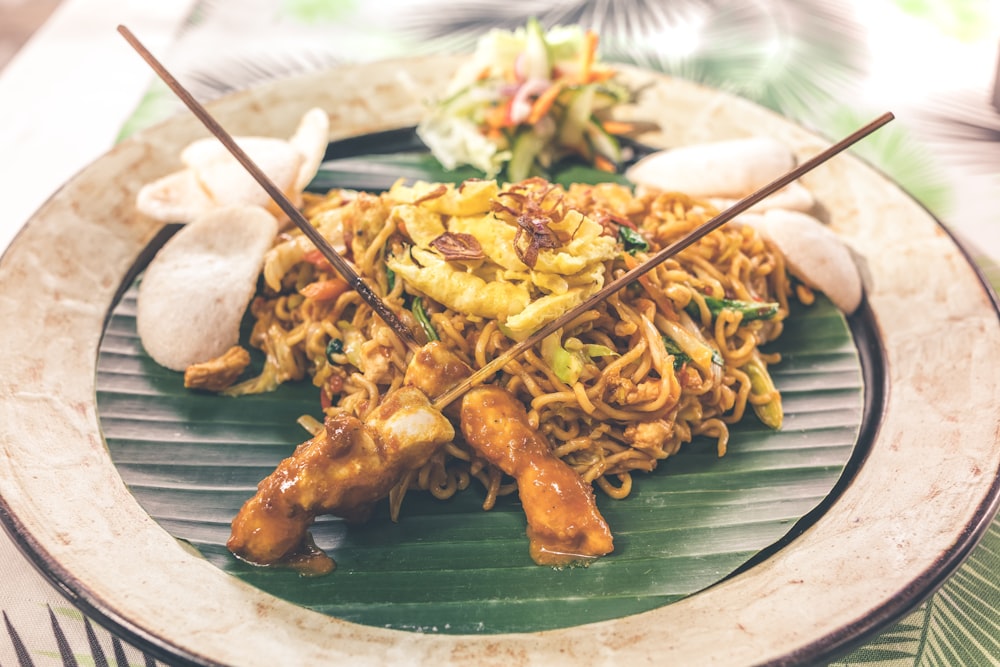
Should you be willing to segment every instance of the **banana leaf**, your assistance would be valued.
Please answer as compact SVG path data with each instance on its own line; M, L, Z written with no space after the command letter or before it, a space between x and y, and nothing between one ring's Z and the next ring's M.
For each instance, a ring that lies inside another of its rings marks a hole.
M253 567L233 557L225 547L231 519L264 477L308 435L295 422L301 414L321 415L318 392L309 382L286 384L270 394L231 398L183 389L182 375L157 366L144 352L134 326L139 275L110 313L98 360L97 393L99 416L111 457L138 502L166 530L222 570L276 596L332 616L367 625L425 632L482 634L538 631L626 616L666 605L714 584L791 538L834 491L851 459L862 428L865 398L862 364L848 322L823 296L811 307L796 307L780 340L771 346L784 357L771 373L784 398L785 426L773 432L750 415L732 429L728 454L718 458L714 441L696 439L652 472L636 476L632 494L622 501L599 496L599 507L615 534L615 552L585 567L557 569L535 565L529 558L524 516L516 497L502 498L491 512L482 511L483 490L475 485L444 502L414 491L407 495L398 523L391 522L385 502L364 525L349 525L336 517L320 517L312 531L315 542L337 560L337 570L323 577L303 577L287 569ZM420 152L354 156L329 162L310 188L319 191L332 187L383 189L400 177L450 181L468 176L445 172ZM574 165L572 179L603 177Z

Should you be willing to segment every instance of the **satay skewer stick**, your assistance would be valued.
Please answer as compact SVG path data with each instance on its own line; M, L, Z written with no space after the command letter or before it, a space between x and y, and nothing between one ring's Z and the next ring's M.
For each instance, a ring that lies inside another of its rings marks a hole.
M391 329L398 335L412 352L420 347L411 331L345 259L336 251L325 237L311 224L291 201L236 142L233 138L215 119L170 73L134 35L126 26L118 25L118 31L166 84L260 185L296 226L303 232L343 278Z
M543 326L527 338L510 347L464 380L434 399L433 406L437 409L443 409L471 388L481 383L500 370L511 360L546 337L562 328L603 300L635 281L669 258L680 252L750 208L893 120L895 115L887 111L876 119L737 202L677 241L659 251L647 260L609 283L589 298Z

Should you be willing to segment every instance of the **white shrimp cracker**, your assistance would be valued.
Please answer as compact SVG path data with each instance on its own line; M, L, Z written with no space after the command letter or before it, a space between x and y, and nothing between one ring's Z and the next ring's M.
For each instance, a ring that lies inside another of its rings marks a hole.
M247 306L254 292L265 254L272 244L279 226L275 217L261 207L241 205L216 208L200 216L177 232L160 250L146 269L139 286L137 314L137 329L145 351L159 364L173 370L182 371L191 365L218 357L238 342L240 325Z

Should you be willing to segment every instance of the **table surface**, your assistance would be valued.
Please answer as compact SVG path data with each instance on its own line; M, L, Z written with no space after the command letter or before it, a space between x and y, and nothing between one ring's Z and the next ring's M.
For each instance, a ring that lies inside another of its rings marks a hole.
M986 1L913 3L902 0L819 0L716 3L672 2L671 11L659 16L660 34L643 34L642 21L622 21L622 15L650 10L641 2L620 2L618 14L599 2L555 2L539 18L560 23L573 19L608 34L627 29L665 45L654 57L621 50L611 55L735 91L833 137L890 108L898 118L891 135L861 153L916 197L965 243L994 285L1000 284L1000 105L996 80L1000 42L1000 4ZM177 103L115 32L117 24L127 25L199 98L206 99L271 78L325 66L401 56L420 50L468 50L476 36L501 20L508 26L522 25L538 3L508 0L502 9L481 0L419 0L429 18L421 25L395 25L385 7L404 0L367 3L332 0L160 0L156 3L103 0L66 0L0 74L0 183L4 183L4 211L0 218L0 250L6 247L29 217L58 187L126 134L179 111ZM926 603L837 663L894 666L933 664L1000 664L1000 521L995 521L969 559ZM78 611L34 569L5 534L0 534L0 605L6 630L0 633L0 665L154 664L152 657L110 635ZM433 8L445 6L468 21L444 31Z

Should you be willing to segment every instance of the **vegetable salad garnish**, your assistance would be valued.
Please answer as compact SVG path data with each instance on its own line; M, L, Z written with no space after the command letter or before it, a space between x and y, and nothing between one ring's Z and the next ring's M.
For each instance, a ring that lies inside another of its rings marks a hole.
M598 34L575 27L555 27L546 33L536 20L530 20L525 28L512 31L493 30L481 39L472 60L455 74L444 98L430 108L416 131L442 165L450 169L466 164L482 170L488 178L499 177L514 182L533 176L547 176L550 167L566 157L575 157L601 169L614 172L623 157L615 135L627 130L627 126L602 117L604 111L628 98L627 90L613 80L616 71L597 62Z

